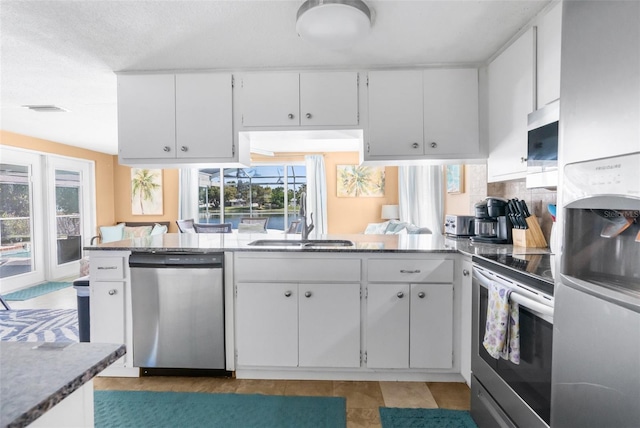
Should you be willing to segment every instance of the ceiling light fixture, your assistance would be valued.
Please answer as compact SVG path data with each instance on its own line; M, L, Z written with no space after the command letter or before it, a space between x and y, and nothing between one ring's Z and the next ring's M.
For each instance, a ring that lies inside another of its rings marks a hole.
M69 111L65 109L54 105L24 105L21 107L23 107L36 112L67 112Z
M337 49L349 47L369 33L371 24L371 12L367 5L361 0L307 0L300 7L297 14L296 31L301 38L315 44L332 49Z

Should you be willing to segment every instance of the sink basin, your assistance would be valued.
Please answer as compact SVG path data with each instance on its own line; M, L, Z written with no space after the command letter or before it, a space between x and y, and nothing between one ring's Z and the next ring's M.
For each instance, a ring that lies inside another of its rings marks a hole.
M354 242L347 240L273 240L266 239L264 240L258 240L250 242L248 245L255 246L280 246L303 247L345 247L354 246Z

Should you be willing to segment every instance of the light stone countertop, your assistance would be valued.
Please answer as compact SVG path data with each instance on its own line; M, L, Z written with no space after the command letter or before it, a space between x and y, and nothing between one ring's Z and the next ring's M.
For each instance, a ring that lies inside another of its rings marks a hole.
M55 342L0 342L0 427L22 427L31 423L90 380L126 353L124 345L112 344Z

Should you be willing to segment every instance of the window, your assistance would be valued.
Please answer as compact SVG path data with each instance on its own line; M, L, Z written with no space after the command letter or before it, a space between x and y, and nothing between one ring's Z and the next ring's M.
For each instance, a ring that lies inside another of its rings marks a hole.
M268 229L286 230L292 221L298 218L299 204L299 195L306 190L306 169L304 165L279 165L257 166L249 168L199 169L198 174L198 222L205 223L232 223L236 229L242 217L269 217Z

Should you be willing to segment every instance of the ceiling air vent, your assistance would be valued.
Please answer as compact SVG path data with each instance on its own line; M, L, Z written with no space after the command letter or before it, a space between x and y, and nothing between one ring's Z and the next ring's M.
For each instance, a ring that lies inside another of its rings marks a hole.
M67 112L69 111L65 109L54 105L23 105L22 107L38 112Z

